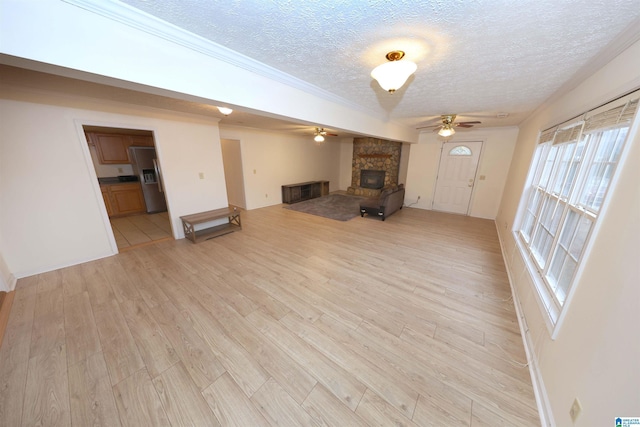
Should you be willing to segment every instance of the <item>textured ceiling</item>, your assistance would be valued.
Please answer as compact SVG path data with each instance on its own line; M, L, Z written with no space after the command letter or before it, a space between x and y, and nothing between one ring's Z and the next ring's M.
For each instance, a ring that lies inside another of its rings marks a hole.
M342 97L392 119L417 127L444 113L456 113L464 119L479 118L489 125L517 124L565 83L628 26L640 23L640 3L636 0L579 1L539 0L373 0L366 1L348 0L225 0L122 0L127 4ZM403 88L392 95L384 92L370 76L370 71L385 60L384 55L394 49L405 50L406 58L418 63L418 70ZM497 122L494 115L499 112L509 112L509 118Z

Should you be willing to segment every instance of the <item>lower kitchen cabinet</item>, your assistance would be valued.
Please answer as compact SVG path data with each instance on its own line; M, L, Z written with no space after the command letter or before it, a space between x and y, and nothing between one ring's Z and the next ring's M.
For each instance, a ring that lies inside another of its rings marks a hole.
M101 191L102 195L109 218L113 216L113 208L112 208L109 195L108 186L104 185L101 185Z
M109 217L121 216L146 212L146 207L141 187L139 183L133 183L111 184L101 185L101 189Z

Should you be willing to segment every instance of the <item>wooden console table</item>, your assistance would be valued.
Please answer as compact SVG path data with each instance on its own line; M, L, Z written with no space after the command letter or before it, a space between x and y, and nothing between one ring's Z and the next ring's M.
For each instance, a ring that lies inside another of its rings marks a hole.
M236 231L241 229L240 211L235 208L228 207L220 209L183 216L179 217L182 221L185 237L195 243L196 243ZM222 224L200 230L195 230L196 225L216 220L228 217L229 222L226 224Z
M329 181L312 181L287 185L282 185L282 199L283 203L291 204L318 197L324 196L329 194Z

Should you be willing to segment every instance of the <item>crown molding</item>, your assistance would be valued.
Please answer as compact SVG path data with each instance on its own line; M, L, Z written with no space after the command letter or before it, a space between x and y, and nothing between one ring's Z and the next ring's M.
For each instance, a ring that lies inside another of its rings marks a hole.
M61 0L61 1L155 36L195 51L286 85L323 99L369 115L381 119L386 119L383 115L332 93L256 60L186 30L126 4L112 0Z

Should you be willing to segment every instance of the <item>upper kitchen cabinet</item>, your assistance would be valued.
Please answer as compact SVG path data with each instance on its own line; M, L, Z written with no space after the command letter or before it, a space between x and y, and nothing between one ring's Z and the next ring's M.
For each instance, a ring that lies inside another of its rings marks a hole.
M154 147L154 140L152 136L135 135L131 135L130 138L130 144L131 146L135 146Z
M126 164L131 163L128 148L131 145L130 140L130 136L126 135L112 134L88 133L89 139L94 146L95 146L99 161L102 164Z

